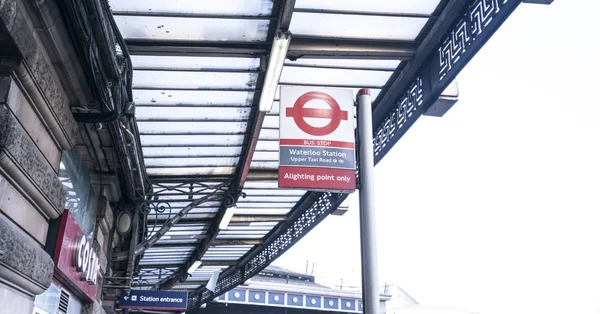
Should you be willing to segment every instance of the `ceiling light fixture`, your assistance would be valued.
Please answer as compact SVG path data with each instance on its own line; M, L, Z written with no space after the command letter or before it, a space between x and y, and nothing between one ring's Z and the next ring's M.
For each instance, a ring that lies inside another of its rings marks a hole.
M291 39L291 33L287 32L288 33L277 33L274 39L269 59L269 61L265 79L262 88L259 105L259 110L266 113L270 111L272 107L277 89L288 50Z

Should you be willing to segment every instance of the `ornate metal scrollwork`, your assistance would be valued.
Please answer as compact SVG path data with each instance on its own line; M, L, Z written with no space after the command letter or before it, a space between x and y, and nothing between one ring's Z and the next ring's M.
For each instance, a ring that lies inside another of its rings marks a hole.
M135 252L137 256L153 245L180 220L190 211L201 204L207 202L221 201L227 207L234 206L236 201L241 195L243 199L246 195L240 191L236 190L231 190L231 180L212 184L192 181L188 182L172 184L154 184L154 190L152 194L148 195L148 199L144 202L143 207L146 208L144 213L149 214L153 209L157 216L168 208L170 212L169 216L166 222L162 225L158 231L154 232L155 227L154 225L149 237L136 246ZM191 202L177 213L171 217L171 202L185 202L189 201ZM188 197L185 199L178 199L172 197L181 195ZM167 204L167 207L162 206L159 204Z

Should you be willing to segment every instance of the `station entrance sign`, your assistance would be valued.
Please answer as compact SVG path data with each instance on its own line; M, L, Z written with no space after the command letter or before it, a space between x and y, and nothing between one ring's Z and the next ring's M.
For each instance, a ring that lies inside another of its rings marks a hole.
M295 86L281 86L280 110L279 187L324 191L352 191L356 189L356 180L354 118L354 104L352 91L344 89L299 87Z
M130 294L122 290L121 292L119 308L140 309L158 310L177 311L184 311L187 309L188 301L187 291L166 291L144 290L130 290Z

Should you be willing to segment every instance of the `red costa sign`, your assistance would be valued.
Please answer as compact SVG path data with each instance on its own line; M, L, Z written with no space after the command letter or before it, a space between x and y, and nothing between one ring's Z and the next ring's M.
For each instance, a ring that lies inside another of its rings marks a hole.
M98 262L97 255L92 246L85 237L83 232L70 212L66 209L61 218L60 222L56 247L53 258L55 265L55 274L60 282L71 288L81 297L90 302L95 298L97 290Z

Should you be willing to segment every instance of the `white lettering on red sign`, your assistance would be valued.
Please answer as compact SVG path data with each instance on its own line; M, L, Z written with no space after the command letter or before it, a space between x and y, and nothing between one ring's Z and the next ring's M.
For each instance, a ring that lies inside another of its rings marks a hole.
M77 271L82 273L81 279L91 284L96 284L97 280L99 265L98 257L94 250L92 246L82 234L77 239L73 252L73 265L77 270Z

